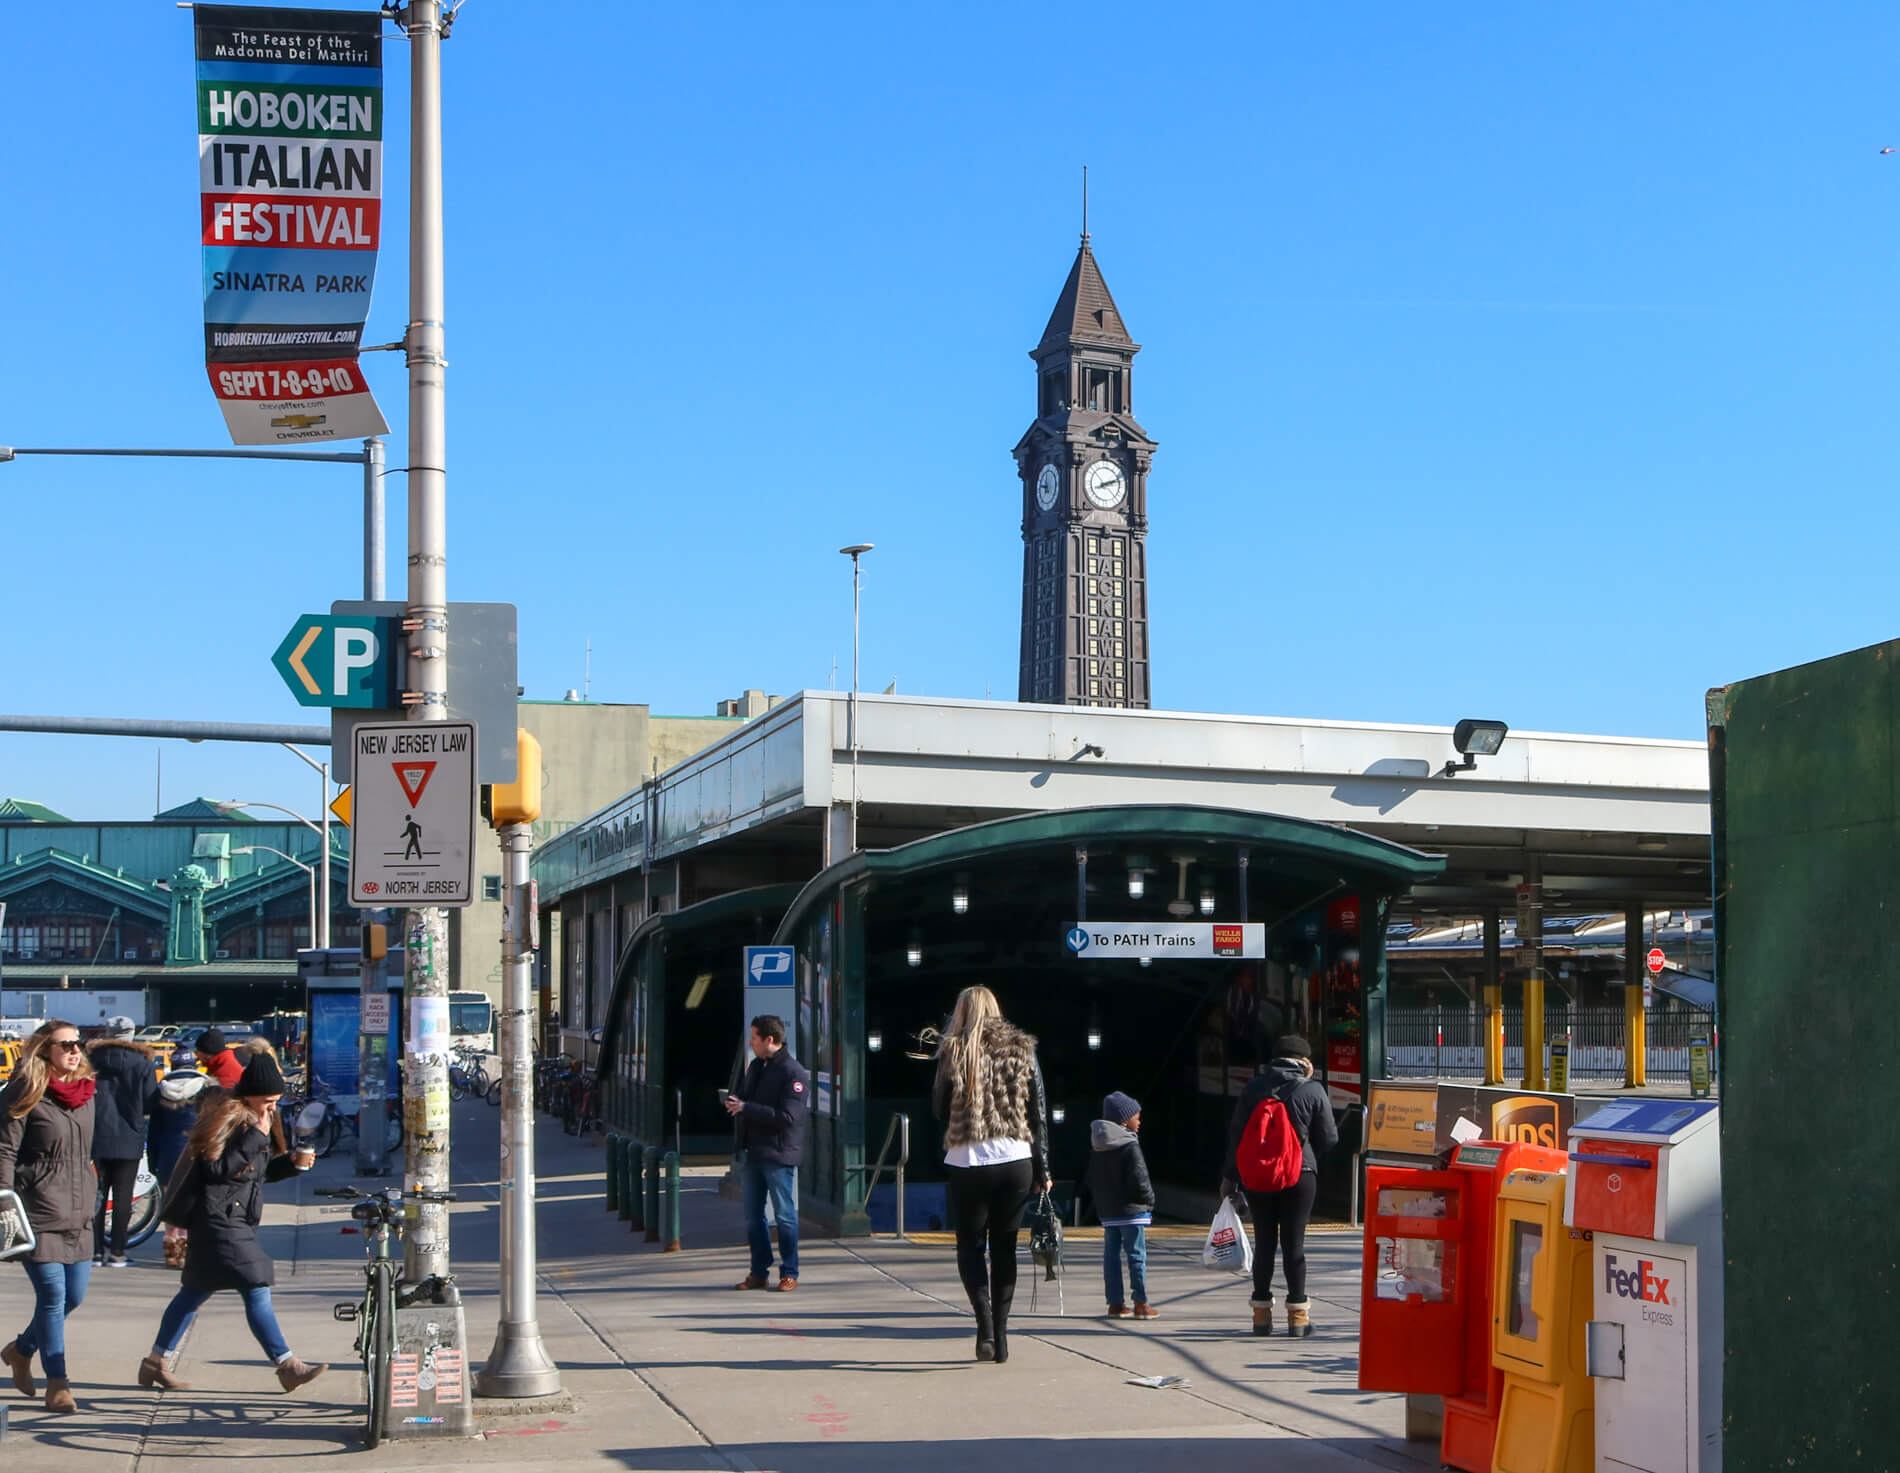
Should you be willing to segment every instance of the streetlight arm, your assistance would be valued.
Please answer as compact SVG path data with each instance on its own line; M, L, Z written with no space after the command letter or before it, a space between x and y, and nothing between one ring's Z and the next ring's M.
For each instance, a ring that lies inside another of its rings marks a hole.
M246 854L261 852L272 854L291 863L309 874L314 875L315 867L283 851L267 845L247 845L234 848L231 852L235 854L241 853Z
M114 456L125 457L254 459L363 464L369 458L365 452L304 452L233 449L187 449L0 446L0 463L25 455L66 456Z
M228 816L240 809L256 807L265 808L282 813L296 820L322 838L323 830L313 821L301 814L284 806L266 802L230 800L214 805Z

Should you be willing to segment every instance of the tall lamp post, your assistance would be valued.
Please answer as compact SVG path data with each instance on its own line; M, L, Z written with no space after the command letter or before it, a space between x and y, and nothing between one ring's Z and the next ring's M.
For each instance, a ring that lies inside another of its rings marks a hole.
M321 862L318 868L321 907L318 929L313 939L315 945L326 950L330 947L330 890L329 813L326 794L322 826L292 809L274 803L231 800L215 802L212 806L221 814L229 816L248 808L264 808L285 814L301 823L319 836L321 846ZM325 765L325 780L327 789L327 765Z
M852 792L849 839L851 852L855 853L859 846L858 830L859 814L859 734L858 719L861 604L861 556L874 549L874 544L862 543L840 548L840 554L851 557L853 572L853 644L852 687L849 711L849 739L852 761Z
M313 946L318 935L317 920L317 875L316 868L283 851L267 845L245 845L232 848L232 853L249 855L261 852L275 855L304 870L308 878L308 893L310 932Z

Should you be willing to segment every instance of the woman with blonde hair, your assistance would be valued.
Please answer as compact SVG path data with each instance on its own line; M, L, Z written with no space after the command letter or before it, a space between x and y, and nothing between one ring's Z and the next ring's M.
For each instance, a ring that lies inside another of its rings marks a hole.
M302 1363L287 1345L270 1302L275 1267L258 1242L256 1230L262 1216L262 1185L292 1176L314 1164L314 1154L304 1149L290 1154L273 1150L270 1127L286 1083L271 1053L252 1053L230 1096L205 1104L167 1189L166 1222L189 1229L181 1287L164 1312L153 1348L139 1366L139 1385L173 1391L190 1389L171 1374L170 1364L198 1310L218 1291L229 1289L242 1295L251 1332L273 1363L279 1383L287 1393L317 1378L327 1367Z
M95 1077L76 1024L56 1019L41 1026L28 1041L9 1084L0 1094L0 1189L18 1193L33 1229L37 1244L23 1263L34 1290L35 1310L28 1327L0 1352L17 1390L31 1398L36 1390L30 1364L39 1353L47 1379L45 1406L50 1413L74 1413L77 1409L67 1374L63 1323L83 1302L92 1267L96 1176L92 1165Z
M1034 1038L1006 1021L994 993L978 984L964 989L939 1043L933 1098L934 1113L945 1125L947 1201L956 1236L958 1270L976 1318L976 1360L1002 1362L1008 1359L1007 1325L1017 1278L1016 1250L1022 1217L1034 1187L1049 1188L1046 1098Z

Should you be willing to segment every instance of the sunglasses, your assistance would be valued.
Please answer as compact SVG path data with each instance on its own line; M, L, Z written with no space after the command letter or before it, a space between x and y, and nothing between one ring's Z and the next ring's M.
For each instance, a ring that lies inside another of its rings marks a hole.
M83 1041L77 1037L70 1039L55 1039L50 1041L50 1047L77 1050L83 1048Z

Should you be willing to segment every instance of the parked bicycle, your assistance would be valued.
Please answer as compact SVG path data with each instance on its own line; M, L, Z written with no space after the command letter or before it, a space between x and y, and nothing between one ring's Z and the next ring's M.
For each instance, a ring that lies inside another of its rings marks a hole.
M591 1130L599 1131L605 1128L599 1112L597 1075L587 1071L571 1084L566 1096L565 1107L561 1115L565 1134L584 1136Z
M471 1095L485 1100L491 1104L499 1104L499 1079L491 1080L486 1071L483 1056L477 1049L466 1046L459 1046L454 1049L449 1067L449 1079L451 1100L456 1103Z
M364 1444L373 1451L380 1443L390 1391L396 1309L435 1295L454 1278L431 1276L410 1286L402 1278L400 1262L391 1255L391 1242L401 1238L405 1202L455 1202L454 1193L409 1192L393 1187L366 1194L351 1186L316 1189L315 1195L353 1201L348 1214L362 1226L368 1238L364 1295L358 1303L342 1302L333 1306L333 1318L358 1325L353 1349L362 1357L367 1415Z
M347 1132L353 1137L358 1131L357 1115L339 1110L335 1103L334 1090L320 1077L315 1077L312 1096L302 1099L285 1098L281 1110L282 1118L288 1121L299 1145L308 1145L321 1159L330 1156ZM386 1149L393 1151L402 1144L404 1133L401 1099L390 1099L385 1104Z

